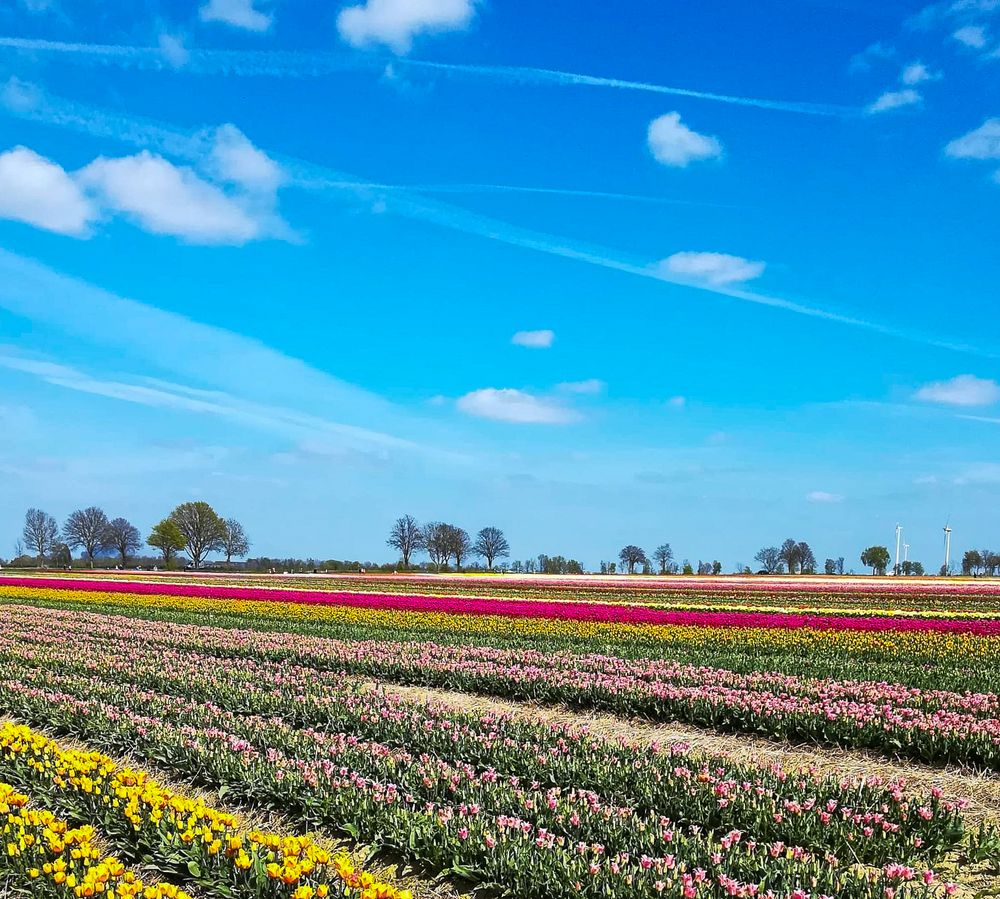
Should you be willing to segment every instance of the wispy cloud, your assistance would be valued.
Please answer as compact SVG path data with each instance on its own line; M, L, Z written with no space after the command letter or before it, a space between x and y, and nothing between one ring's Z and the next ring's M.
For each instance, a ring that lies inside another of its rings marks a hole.
M455 402L458 410L471 416L518 424L568 424L579 420L579 414L550 398L542 397L522 390L510 388L483 388L464 395Z
M980 50L985 48L988 42L988 33L986 28L981 25L966 25L955 30L952 35L953 38L965 46L976 50Z
M596 87L682 97L769 110L820 116L842 116L857 113L853 108L832 104L768 99L735 95L533 67L491 66L399 58L393 65L458 77L470 77L504 83ZM387 60L376 56L322 52L257 51L191 49L184 70L189 74L311 78L352 70L371 70L380 75L384 72ZM71 55L82 61L103 64L111 63L125 67L165 70L169 67L160 48L125 45L110 45L64 42L6 36L0 38L0 48L33 52Z
M844 498L842 495L819 490L810 492L805 496L808 502L819 504L836 504L842 502Z
M991 379L980 378L970 374L963 374L947 380L929 383L918 389L913 397L920 401L963 407L986 406L1000 402L1000 384Z
M535 349L546 349L551 347L555 338L555 332L549 329L519 331L515 333L511 339L511 343L518 346Z
M930 70L924 63L918 61L909 64L903 68L900 74L900 80L904 85L911 86L915 86L930 81L938 81L943 77L941 73Z
M864 73L871 70L874 62L889 60L896 56L895 48L881 42L876 42L871 44L863 51L852 57L848 69L853 73Z
M607 384L602 380L595 378L585 379L585 380L569 382L564 382L557 385L557 390L564 393L587 396L594 396L602 393L607 389Z
M887 112L921 104L923 98L919 92L911 88L907 88L896 91L888 91L882 94L866 108L866 112L871 115Z
M661 282L701 290L735 300L962 353L994 358L998 355L965 343L948 341L839 312L749 290L731 283L722 285L677 274L666 267L604 247L591 245L511 224L402 190L385 196L367 186L369 180L292 157L269 153L288 175L288 186L355 201L368 211L374 201L381 201L385 212L532 251ZM99 109L48 97L28 109L8 109L13 115L143 147L153 147L182 158L202 159L205 151L205 131L187 132L150 120L111 115Z

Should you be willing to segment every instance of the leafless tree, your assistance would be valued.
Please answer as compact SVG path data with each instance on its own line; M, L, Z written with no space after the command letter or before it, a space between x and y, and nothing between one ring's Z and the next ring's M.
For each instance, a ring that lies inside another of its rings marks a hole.
M127 566L129 556L133 555L139 551L142 545L140 531L124 518L118 517L108 523L105 534L105 548L115 550L118 554L123 568Z
M648 559L644 551L639 547L635 545L627 545L619 552L619 558L623 565L627 566L629 574L633 574L637 564L648 564Z
M109 521L104 511L100 507L93 506L70 513L62 529L63 541L72 549L83 549L85 557L92 568L96 553L107 548L106 538Z
M424 545L434 565L439 569L442 565L447 566L451 553L451 548L449 538L449 526L440 522L434 522L426 525L423 530L423 537Z
M509 544L502 531L495 527L486 527L479 531L472 550L476 555L485 559L488 569L492 570L495 559L509 557L510 551Z
M232 517L224 521L225 534L223 539L222 550L225 554L227 565L231 563L233 557L245 557L249 552L251 543L242 525Z
M448 529L447 543L450 551L450 555L454 556L456 560L456 568L460 570L462 560L472 552L472 542L467 532L462 528L452 525L445 525Z
M811 548L807 542L802 541L797 544L796 551L796 555L800 574L816 574L817 560Z
M203 501L182 503L169 516L176 524L184 538L186 550L194 568L200 567L206 555L223 550L226 533L226 524L208 503Z
M788 538L783 543L780 549L780 558L786 567L789 574L796 574L796 569L800 562L799 553L799 544L792 538Z
M661 574L666 574L669 565L673 559L673 552L671 546L667 543L659 546L654 552L653 557L654 561L658 563Z
M411 515L407 514L397 519L393 526L386 544L398 550L402 558L402 564L404 569L409 567L411 556L415 553L425 549L427 544L425 532Z
M18 538L15 542L14 551L14 558L18 559L24 556L24 544L22 539Z
M754 558L762 567L767 574L779 573L783 571L782 551L776 547L772 546L763 548L757 552Z
M26 512L23 533L24 542L28 548L34 550L39 563L43 561L57 539L58 533L58 525L54 517L37 508L31 508Z

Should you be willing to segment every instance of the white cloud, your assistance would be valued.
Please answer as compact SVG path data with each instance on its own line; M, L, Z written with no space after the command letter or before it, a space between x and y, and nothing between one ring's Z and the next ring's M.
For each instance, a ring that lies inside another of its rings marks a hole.
M606 389L607 385L603 380L593 378L574 382L564 382L557 385L557 389L562 392L580 395L596 395L601 393Z
M1000 118L986 119L980 127L950 142L945 148L945 154L952 158L984 160L1000 159Z
M749 281L760 276L765 268L765 263L725 254L709 252L678 252L660 262L658 268L667 274L718 287Z
M512 344L528 348L541 349L551 347L555 338L555 332L549 329L541 329L543 330L520 331L515 333L511 340Z
M469 415L507 422L527 424L566 424L579 420L578 414L554 401L512 388L485 388L468 393L457 400L456 405L459 410Z
M202 21L223 23L254 32L263 32L269 30L273 21L273 16L269 13L261 12L255 8L255 0L209 0L199 10L199 15Z
M181 68L188 62L190 55L185 45L183 40L180 36L167 33L160 33L158 40L158 44L161 52L165 60L174 68Z
M970 374L965 374L943 381L930 383L920 388L914 395L917 400L948 405L967 407L992 405L1000 400L1000 384L993 380L979 378Z
M806 500L812 503L827 504L835 504L843 501L844 496L824 491L812 491L806 495Z
M255 145L233 124L226 124L215 130L208 166L213 176L221 181L238 185L250 191L266 193L274 193L287 178L281 167Z
M929 81L935 81L939 80L943 77L940 72L933 72L923 63L918 61L910 64L904 67L900 74L900 80L904 85L913 86Z
M671 398L667 401L667 406L676 409L683 409L686 405L686 397L678 395Z
M98 216L97 210L70 175L60 166L24 147L17 147L0 155L0 217L26 223L49 231L76 236L86 236L89 226Z
M952 37L967 47L974 49L983 49L986 45L988 40L986 27L979 25L967 25L959 28L953 32Z
M176 236L193 243L210 244L241 244L270 235L272 228L267 218L250 211L215 185L203 180L190 168L176 166L163 158L144 151L134 156L113 159L99 157L78 173L79 182L92 191L105 207L135 219L142 228L153 233Z
M682 123L680 113L672 112L654 119L649 125L647 137L649 149L656 160L662 164L677 167L685 167L692 161L720 158L724 149L717 138L697 133Z
M922 103L922 97L919 92L911 88L898 91L889 91L884 93L866 108L866 112L870 114L877 114Z
M418 34L463 30L470 25L475 13L476 0L368 0L363 4L345 8L338 14L337 25L341 36L351 45L361 47L377 44L387 45L397 54L405 54L411 49L413 40Z

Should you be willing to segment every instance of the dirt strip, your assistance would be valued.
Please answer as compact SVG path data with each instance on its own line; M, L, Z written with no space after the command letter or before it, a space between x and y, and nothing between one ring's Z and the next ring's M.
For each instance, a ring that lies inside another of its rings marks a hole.
M861 751L777 742L753 736L724 734L683 724L656 723L604 714L585 713L570 709L523 702L510 702L483 696L431 688L400 686L382 682L381 687L410 700L444 704L463 711L508 713L520 718L546 724L586 728L596 736L615 741L673 743L687 743L696 751L729 757L737 761L761 764L777 764L788 771L811 767L823 773L842 777L877 776L885 780L905 780L910 787L929 790L937 786L951 800L964 800L969 804L964 816L969 822L1000 821L1000 777L994 774L979 774L966 769L933 767L910 761L893 761L878 755Z

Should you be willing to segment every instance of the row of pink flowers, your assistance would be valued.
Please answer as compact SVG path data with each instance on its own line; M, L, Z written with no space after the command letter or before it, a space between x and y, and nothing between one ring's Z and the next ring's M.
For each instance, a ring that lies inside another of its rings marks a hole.
M253 600L473 615L492 615L637 624L702 626L707 627L806 628L830 630L891 631L909 630L975 634L985 636L1000 635L1000 620L946 619L899 616L845 616L779 612L709 611L676 610L585 601L546 603L532 600L419 596L187 584L97 580L69 578L0 578L0 585L15 587L94 591L119 594L162 595L228 600Z

